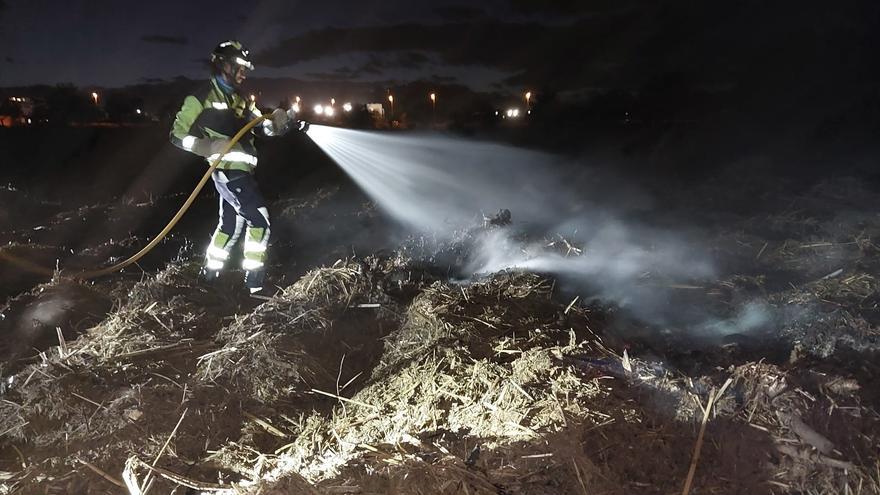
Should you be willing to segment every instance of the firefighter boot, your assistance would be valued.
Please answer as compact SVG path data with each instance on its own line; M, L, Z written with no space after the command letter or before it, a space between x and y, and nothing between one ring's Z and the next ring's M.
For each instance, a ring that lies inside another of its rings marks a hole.
M212 284L216 283L219 279L222 271L211 269L206 267L202 267L199 273L199 279L203 282L208 284Z
M265 269L258 269L256 270L247 270L245 274L245 286L250 294L260 294L264 292Z

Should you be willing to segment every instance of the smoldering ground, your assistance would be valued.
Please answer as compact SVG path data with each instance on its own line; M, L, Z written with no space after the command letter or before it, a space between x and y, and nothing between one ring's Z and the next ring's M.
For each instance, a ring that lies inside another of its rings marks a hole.
M382 160L400 159L399 174L380 175L372 193L323 157L320 180L273 174L268 158L257 175L270 188L298 187L269 195L273 220L270 279L282 289L266 302L240 294L240 279L209 288L197 279L202 247L213 225L216 196L191 213L200 223L179 228L193 248L155 274L136 270L96 281L91 291L120 302L75 340L56 334L88 316L74 313L86 303L68 293L33 293L10 302L7 320L47 332L59 346L21 364L0 402L9 436L1 468L15 476L10 483L37 483L33 473L44 473L48 492L80 492L79 484L104 481L76 458L118 476L127 460L160 455L163 468L193 480L257 478L282 470L325 486L355 486L382 493L461 473L488 489L580 491L587 482L602 492L654 486L658 492L674 491L684 477L703 405L724 387L704 444L697 484L762 492L764 480L790 484L792 493L822 483L822 493L840 493L844 484L870 483L876 459L876 392L865 384L876 382L876 338L879 251L869 239L880 237L880 216L863 214L857 222L840 222L842 204L875 205L880 195L843 182L809 190L781 191L776 201L737 189L750 178L687 189L664 183L636 185L583 161L448 137L428 136L438 146L419 151L418 134L387 134L416 150L405 158L383 151ZM726 343L743 332L759 337L767 332L786 333L817 351L771 354L760 337L754 351L731 353ZM833 465L824 466L809 442L790 430L795 417L835 446ZM418 454L389 470L376 448L417 441ZM617 338L629 318L655 339ZM737 195L755 204L749 214L733 212L727 199ZM173 439L175 447L163 456L146 438ZM483 448L472 470L461 460L476 444ZM177 201L162 201L150 208L164 219ZM19 473L20 458L48 460ZM491 273L511 267L550 274L547 278L519 272ZM655 454L632 457L647 437ZM346 407L317 392L335 389ZM701 336L711 336L715 347L695 348ZM350 446L328 460L326 446ZM81 215L64 215L64 224L83 222ZM771 273L784 275L785 283L764 281ZM508 482L491 468L505 463ZM521 477L537 468L550 477ZM787 312L809 308L797 322ZM766 225L778 225L779 236L767 235ZM452 455L434 457L432 445ZM677 354L661 344L680 343ZM265 460L255 452L279 452ZM512 223L498 212L510 208Z
M762 333L779 323L774 307L759 301L738 301L736 307L719 307L687 296L687 290L712 286L719 278L719 261L708 245L707 234L681 218L670 221L669 213L660 211L650 193L608 171L607 167L593 167L578 159L505 145L436 134L392 134L313 126L310 136L388 216L399 224L397 236L429 237L435 251L456 242L465 242L450 273L466 280L509 269L518 269L551 275L560 282L560 288L585 301L617 306L638 320L671 331L718 343L729 335ZM504 209L511 211L513 223L505 226L495 214ZM430 248L422 252L431 257Z

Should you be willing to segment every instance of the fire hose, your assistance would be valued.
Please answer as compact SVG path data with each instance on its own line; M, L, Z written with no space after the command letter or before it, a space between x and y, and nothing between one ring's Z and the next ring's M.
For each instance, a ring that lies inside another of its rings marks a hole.
M81 272L69 278L84 280L100 277L115 272L135 263L152 250L173 228L192 204L223 158L241 138L255 126L264 120L270 117L270 115L263 115L252 120L238 131L219 155L211 164L186 200L167 224L150 242L139 251L128 258L109 267L90 271ZM50 276L54 275L54 271L37 265L31 262L0 250L0 257L8 260L26 270Z

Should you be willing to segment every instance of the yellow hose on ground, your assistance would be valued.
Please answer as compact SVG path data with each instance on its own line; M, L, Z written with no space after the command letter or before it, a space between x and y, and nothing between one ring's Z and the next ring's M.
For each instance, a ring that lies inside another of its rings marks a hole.
M212 163L192 192L177 212L168 223L146 246L126 260L105 268L84 272L71 276L71 278L82 280L94 278L109 274L122 269L138 261L156 246L172 229L191 205L223 158L241 138L255 126L270 116L265 115L253 119L236 133L226 147ZM51 276L56 272L52 270L40 267L31 262L0 250L0 258L4 258L27 270Z

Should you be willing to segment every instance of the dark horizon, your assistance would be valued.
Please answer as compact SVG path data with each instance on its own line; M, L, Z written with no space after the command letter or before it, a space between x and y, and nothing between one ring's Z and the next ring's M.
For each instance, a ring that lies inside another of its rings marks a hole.
M82 87L116 88L185 78L197 80L207 77L206 59L212 48L222 39L239 38L250 48L257 67L252 79L290 78L312 84L340 86L401 85L420 80L461 85L482 93L516 93L538 89L545 92L636 91L674 77L687 87L721 91L734 88L754 96L794 94L808 96L861 92L880 81L880 72L873 52L880 39L880 7L874 1L854 0L828 9L820 2L763 2L752 0L724 6L673 2L572 2L561 0L533 5L517 0L495 0L474 8L448 1L404 7L396 2L378 5L349 2L306 8L273 1L261 1L248 11L233 3L199 1L172 8L173 1L123 6L116 2L24 2L5 0L0 3L0 32L0 88L66 83ZM207 29L189 27L186 18L204 18Z

